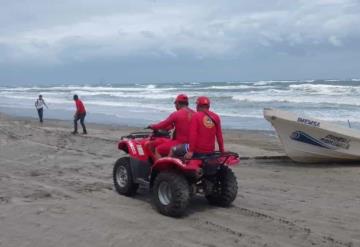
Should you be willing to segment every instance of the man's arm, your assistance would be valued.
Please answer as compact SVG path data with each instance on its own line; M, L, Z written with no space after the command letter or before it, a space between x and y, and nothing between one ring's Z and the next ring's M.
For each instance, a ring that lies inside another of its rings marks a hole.
M216 124L216 136L219 148L219 150L220 152L224 152L224 144L222 132L221 123L220 117L218 117L218 120Z
M177 112L173 112L175 113L169 114L171 115L166 119L156 124L154 124L150 125L151 128L156 130L163 129L169 130L173 128L174 128L174 124L176 116L175 114Z
M48 109L48 107L44 100L43 101L43 102L47 109Z
M75 102L76 108L76 110L74 116L76 117L79 113L80 106L80 102L78 101Z

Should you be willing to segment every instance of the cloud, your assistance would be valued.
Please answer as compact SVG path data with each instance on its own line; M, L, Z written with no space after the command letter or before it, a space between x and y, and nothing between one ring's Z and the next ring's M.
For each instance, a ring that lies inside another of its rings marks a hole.
M29 12L30 1L23 1L23 5L9 3L0 13L11 27L20 27L10 31L4 23L1 27L0 43L11 48L6 58L12 61L30 60L35 58L49 62L60 62L65 53L71 49L72 53L64 55L76 59L87 59L100 56L135 56L139 54L160 55L176 57L182 51L190 52L196 57L241 56L241 52L262 47L271 48L285 46L284 52L291 52L288 47L294 47L294 52L301 46L307 47L328 46L340 47L344 45L349 38L359 38L360 16L351 10L355 7L359 8L360 2L345 0L289 1L262 1L256 3L249 1L230 1L220 3L213 1L200 1L195 3L191 1L168 2L164 1L140 1L134 5L124 4L128 1L107 1L100 5L97 1L86 1L86 7L72 1L64 1L53 6L42 1L34 1ZM9 17L8 9L20 11L20 18ZM258 8L262 5L267 7Z
M245 0L209 1L191 1L187 0L177 1L154 0L124 1L107 0L101 1L89 0L75 1L69 0L57 1L23 0L21 1L5 1L0 11L0 49L3 55L0 59L0 64L29 64L42 66L57 65L64 65L70 62L88 62L88 60L144 57L156 59L163 58L175 60L185 56L200 61L208 59L232 60L246 56L260 56L266 54L276 56L294 56L298 57L337 51L360 50L360 3L356 0L276 0L263 0L255 1Z

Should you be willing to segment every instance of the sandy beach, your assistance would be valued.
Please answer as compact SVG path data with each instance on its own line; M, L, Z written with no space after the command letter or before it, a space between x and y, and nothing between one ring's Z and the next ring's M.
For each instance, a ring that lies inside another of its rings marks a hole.
M238 179L239 189L237 198L229 209L209 206L204 198L196 197L192 199L188 214L184 218L174 219L160 215L151 207L149 191L144 188L133 198L121 196L114 191L112 183L112 170L114 162L124 154L117 150L116 143L121 136L137 129L134 128L88 124L89 136L71 136L72 122L49 120L41 127L36 120L14 118L0 114L0 246L11 247L34 246L38 247L59 246L154 246L158 247L179 246L257 246L277 247L286 246L360 246L360 164L342 165L338 164L318 165L296 164L287 159L275 134L271 132L231 130L225 131L226 149L237 152L243 157L241 164L233 169Z

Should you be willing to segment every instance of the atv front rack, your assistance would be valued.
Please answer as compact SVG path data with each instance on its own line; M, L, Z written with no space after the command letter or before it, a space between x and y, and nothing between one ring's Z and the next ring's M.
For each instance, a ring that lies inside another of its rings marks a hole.
M146 132L142 131L144 132L134 132L129 134L129 135L123 136L122 135L121 140L128 139L146 138L152 135L152 132Z
M123 136L122 135L121 140L128 139L148 138L149 137L161 137L170 138L170 132L166 130L153 130L152 132L148 132L144 131L140 132L134 132L129 134L129 135Z

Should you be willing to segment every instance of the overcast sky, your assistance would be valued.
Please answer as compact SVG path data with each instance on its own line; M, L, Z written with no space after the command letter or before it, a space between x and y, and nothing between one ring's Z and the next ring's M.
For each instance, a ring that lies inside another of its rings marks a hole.
M107 0L41 0L20 0L14 1L0 0L0 84L21 83L73 83L106 82L131 83L136 82L219 81L234 81L292 79L335 79L360 78L360 0L354 0L211 0L204 1L184 0L139 0L135 1Z

